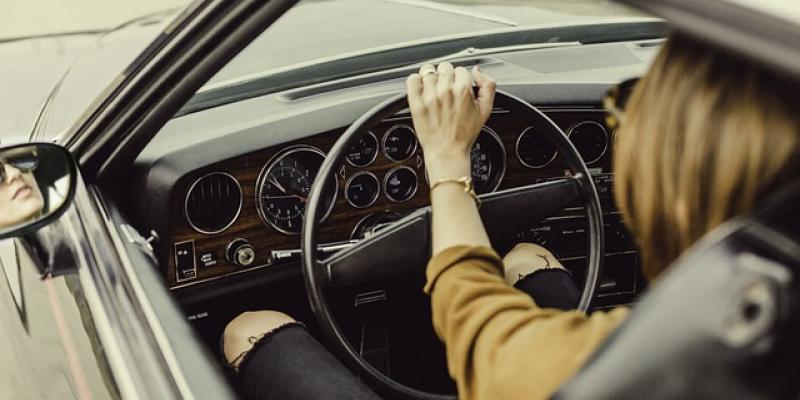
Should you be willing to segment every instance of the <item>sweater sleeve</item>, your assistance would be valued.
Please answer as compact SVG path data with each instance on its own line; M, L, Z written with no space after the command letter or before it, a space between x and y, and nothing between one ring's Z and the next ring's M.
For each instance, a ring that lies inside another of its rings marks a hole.
M580 312L541 308L526 294L506 284L502 277L502 260L492 249L481 247L456 246L440 252L428 264L425 291L431 295L433 322L437 335L445 342L449 374L456 380L460 399L531 399L546 398L579 369L593 352L627 315L628 309L618 308L610 312L596 312L588 316Z

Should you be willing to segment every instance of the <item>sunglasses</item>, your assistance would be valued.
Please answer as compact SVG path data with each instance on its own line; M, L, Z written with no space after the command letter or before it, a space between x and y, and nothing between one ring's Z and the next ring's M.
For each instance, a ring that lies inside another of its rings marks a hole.
M633 78L624 81L612 87L608 91L603 99L603 107L607 110L606 121L606 126L612 131L616 131L624 120L624 110L627 103L639 78Z
M6 164L18 170L23 173L33 172L38 166L39 162L38 153L32 151L16 154L10 155L4 155L0 160L0 183L5 182L7 177Z

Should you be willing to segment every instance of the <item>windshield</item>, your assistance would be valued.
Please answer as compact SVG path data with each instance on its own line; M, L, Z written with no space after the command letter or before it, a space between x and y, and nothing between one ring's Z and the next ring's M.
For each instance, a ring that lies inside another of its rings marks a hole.
M463 0L459 1L395 0L306 0L301 2L264 32L218 73L187 103L177 116L246 99L332 81L382 74L381 80L407 76L418 63L446 60L456 63L460 60L466 63L470 57L525 48L650 39L663 37L667 32L663 23L611 1L595 0Z
M643 15L638 12L614 2L605 0L442 0L438 1L416 0L303 0L289 11L214 77L209 85L254 74L312 61L398 45L442 37L497 30L540 26L595 22Z

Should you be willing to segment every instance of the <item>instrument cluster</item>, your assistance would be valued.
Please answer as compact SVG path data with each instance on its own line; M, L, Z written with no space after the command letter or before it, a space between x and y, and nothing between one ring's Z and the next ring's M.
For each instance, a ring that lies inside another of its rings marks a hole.
M369 208L382 197L393 203L406 203L416 195L420 186L428 184L423 168L422 178L417 169L403 163L416 156L421 160L420 148L414 129L406 124L396 124L389 127L380 137L370 130L354 145L350 148L346 156L347 163L354 171L344 181L341 193L349 206L356 209ZM266 163L259 174L256 186L257 212L264 224L283 234L296 235L300 233L305 212L305 207L311 188L326 154L322 150L310 145L298 145L283 150ZM500 137L488 127L484 127L470 152L471 172L476 191L480 194L495 191L499 187L506 169L506 152ZM340 191L337 177L331 177L332 182L325 196L326 205L323 223L332 210ZM379 154L394 165L382 174L369 168L377 159Z
M348 152L345 159L352 171L343 181L341 189L337 177L332 176L325 202L326 212L321 222L332 212L338 196L342 195L347 205L355 209L363 209L373 206L381 197L398 204L407 202L417 194L421 185L430 184L425 176L420 147L413 127L405 123L391 124L381 135L369 130ZM265 225L283 234L299 235L310 190L326 154L320 149L310 145L301 144L286 148L275 155L263 166L257 178L256 189L257 213ZM470 153L471 173L476 192L480 194L496 191L502 183L507 167L507 152L501 137L489 127L484 126ZM557 158L557 149L534 127L526 127L516 136L514 154L522 165L531 169L544 168ZM598 161L605 153L609 145L608 133L601 123L587 120L579 122L569 128L567 135L589 165ZM370 169L380 155L394 165L384 172ZM415 161L408 165L408 161L415 157Z

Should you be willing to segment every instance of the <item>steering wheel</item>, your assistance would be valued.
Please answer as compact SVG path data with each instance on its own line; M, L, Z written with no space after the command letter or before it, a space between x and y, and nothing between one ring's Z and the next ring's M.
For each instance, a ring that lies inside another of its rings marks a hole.
M303 272L309 302L324 335L339 357L353 371L372 384L378 392L389 397L420 400L456 400L454 396L435 394L411 388L390 378L368 363L348 341L333 316L324 292L328 288L385 280L393 277L414 274L424 274L426 264L430 258L430 231L431 209L427 207L418 210L349 248L340 251L325 259L319 259L318 244L319 221L325 212L324 194L331 180L326 178L335 174L343 163L348 150L371 128L381 121L408 107L406 93L401 93L386 100L365 113L344 132L333 146L318 172L309 196L303 228L302 252ZM604 234L601 207L594 183L579 153L559 127L539 110L522 100L504 92L497 91L494 105L510 112L534 126L553 143L574 174L570 177L482 195L480 214L490 238L509 236L529 228L560 211L567 205L582 200L588 219L588 244L589 254L584 286L578 307L583 312L588 310L598 284L604 251Z

